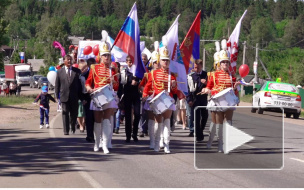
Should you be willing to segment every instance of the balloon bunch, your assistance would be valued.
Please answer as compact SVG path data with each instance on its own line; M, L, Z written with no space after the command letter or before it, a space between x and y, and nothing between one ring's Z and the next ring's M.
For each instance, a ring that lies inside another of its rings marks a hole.
M55 84L57 73L57 68L56 70L57 66L56 65L56 69L54 66L50 66L49 69L49 73L48 71L47 77L48 81L54 86L55 86Z

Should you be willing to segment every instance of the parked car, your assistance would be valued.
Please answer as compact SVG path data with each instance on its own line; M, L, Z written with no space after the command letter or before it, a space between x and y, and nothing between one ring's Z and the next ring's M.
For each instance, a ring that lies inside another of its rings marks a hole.
M41 77L38 79L38 83L37 86L39 90L42 86L48 86L48 82L49 84L47 77Z
M40 75L33 75L32 77L31 75L30 84L30 88L37 88L38 86L38 80L40 77L44 77Z
M4 81L5 79L5 74L0 74L0 84L1 86Z
M253 95L253 107L251 111L253 113L257 112L258 110L258 114L263 114L264 111L274 111L279 112L283 111L279 108L283 108L287 118L290 118L292 114L294 119L298 119L301 113L301 97L299 94L298 90L295 85L287 83L284 83L272 81L266 81L262 86L257 92L257 93ZM273 108L274 106L278 108Z

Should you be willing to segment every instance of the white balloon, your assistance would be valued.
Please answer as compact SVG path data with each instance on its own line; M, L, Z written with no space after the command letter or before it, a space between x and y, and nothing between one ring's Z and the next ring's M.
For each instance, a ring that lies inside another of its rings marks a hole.
M47 75L47 78L50 83L54 86L55 86L56 76L57 75L56 71L49 71Z

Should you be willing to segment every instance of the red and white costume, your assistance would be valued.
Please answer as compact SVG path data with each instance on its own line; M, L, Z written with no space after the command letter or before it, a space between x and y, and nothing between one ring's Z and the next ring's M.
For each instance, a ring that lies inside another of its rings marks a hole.
M89 86L94 89L100 88L108 84L112 85L114 91L117 91L119 86L118 79L119 78L115 75L116 73L115 68L113 68L112 67L111 72L109 67L102 63L98 64L96 64L91 66L90 72L88 77L86 81L86 86ZM116 100L113 100L107 104L106 104L101 108L97 108L94 104L92 100L91 102L90 109L93 110L100 111L105 110L109 108L118 108ZM114 76L114 80L113 84L111 84L111 76Z

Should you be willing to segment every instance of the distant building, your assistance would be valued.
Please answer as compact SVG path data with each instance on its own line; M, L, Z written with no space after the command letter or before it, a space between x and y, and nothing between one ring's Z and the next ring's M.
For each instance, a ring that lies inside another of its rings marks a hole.
M85 37L71 36L69 36L68 39L71 40L71 44L74 45L78 45L79 43L79 41L81 41L85 39Z
M4 45L3 44L0 48L0 51L3 52L4 52L5 57L11 57L12 53L13 53L14 49L8 46Z
M32 68L33 74L37 74L41 66L43 67L45 66L44 63L44 59L28 59L28 64L31 64Z

